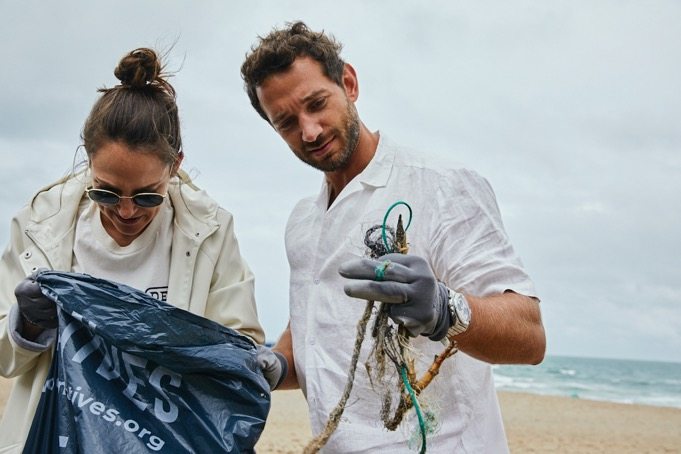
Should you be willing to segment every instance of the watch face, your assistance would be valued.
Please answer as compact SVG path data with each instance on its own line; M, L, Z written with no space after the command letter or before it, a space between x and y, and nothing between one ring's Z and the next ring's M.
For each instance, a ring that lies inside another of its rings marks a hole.
M461 320L464 324L468 324L470 320L470 309L467 303L464 298L462 294L457 294L454 299L454 303L457 314Z

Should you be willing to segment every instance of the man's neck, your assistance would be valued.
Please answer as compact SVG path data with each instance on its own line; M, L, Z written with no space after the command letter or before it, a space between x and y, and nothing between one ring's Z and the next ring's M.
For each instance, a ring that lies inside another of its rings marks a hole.
M331 206L333 202L347 184L365 169L374 157L379 141L379 133L369 131L364 124L361 124L360 135L356 150L352 156L351 160L346 168L330 172L325 172L325 176L329 189L329 198L327 208Z

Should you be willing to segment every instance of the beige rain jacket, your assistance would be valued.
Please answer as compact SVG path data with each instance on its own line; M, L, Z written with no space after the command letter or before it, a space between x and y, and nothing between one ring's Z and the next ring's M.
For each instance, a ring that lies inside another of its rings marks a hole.
M22 450L52 359L52 348L38 347L34 350L23 348L16 343L8 329L8 314L12 305L16 304L14 289L18 282L39 267L62 271L71 271L75 226L80 201L85 195L86 183L90 181L88 173L81 173L40 190L32 200L11 222L10 243L3 253L0 265L0 375L10 378L15 377L14 384L0 423L0 453L18 452ZM181 174L180 178L172 178L168 191L174 210L174 229L168 293L168 303L202 316L239 331L259 343L264 342L264 333L258 321L254 296L254 276L240 254L234 231L232 215L220 207L203 191L192 185L186 175Z

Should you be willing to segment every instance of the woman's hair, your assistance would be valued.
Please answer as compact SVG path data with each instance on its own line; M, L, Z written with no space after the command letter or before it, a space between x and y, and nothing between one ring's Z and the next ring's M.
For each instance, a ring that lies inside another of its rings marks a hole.
M270 75L284 72L289 69L297 57L308 56L320 63L326 76L338 85L343 86L342 80L345 63L340 56L342 45L335 40L333 36L320 32L311 31L303 21L287 23L283 29L275 29L265 37L259 37L258 43L252 47L241 67L241 76L245 83L245 88L250 99L252 105L262 118L270 122L261 105L256 92L257 87L263 83Z
M111 88L103 88L98 90L102 95L96 102L85 122L81 136L88 158L94 156L103 144L110 142L120 142L135 150L156 154L164 162L171 166L175 163L182 152L179 118L174 87L165 79L168 75L164 73L164 66L156 52L148 48L138 48L125 55L116 66L114 73L121 83Z

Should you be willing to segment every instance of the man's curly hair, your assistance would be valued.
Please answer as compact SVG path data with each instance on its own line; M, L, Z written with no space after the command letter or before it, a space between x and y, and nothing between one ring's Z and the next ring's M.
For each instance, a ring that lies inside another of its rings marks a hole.
M309 56L320 63L326 76L338 85L342 87L342 76L345 63L339 55L343 45L335 40L333 36L324 34L324 32L312 32L303 21L296 21L281 29L275 29L264 37L259 37L257 44L252 47L241 67L241 75L245 83L245 87L252 105L262 118L269 122L257 96L256 89L270 75L286 71L299 56Z

